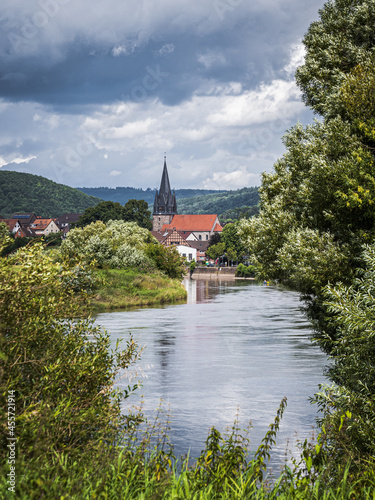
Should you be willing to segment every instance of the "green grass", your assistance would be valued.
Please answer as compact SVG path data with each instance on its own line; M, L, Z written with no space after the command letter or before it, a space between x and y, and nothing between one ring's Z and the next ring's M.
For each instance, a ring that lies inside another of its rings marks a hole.
M187 293L185 289L179 280L172 279L160 274L148 274L131 269L115 270L117 269L102 269L96 271L100 283L99 287L94 296L92 303L93 312L100 312L110 310L116 310L142 306L151 306L165 304L177 303L186 301Z

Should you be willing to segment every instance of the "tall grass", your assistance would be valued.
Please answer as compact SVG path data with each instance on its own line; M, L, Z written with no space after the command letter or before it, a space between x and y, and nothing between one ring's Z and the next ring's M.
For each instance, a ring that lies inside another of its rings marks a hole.
M120 270L112 269L102 269L96 271L100 282L99 287L92 301L92 308L94 312L101 312L107 310L116 310L140 306L149 306L182 302L186 300L187 292L179 280L169 278L159 273L149 274L142 273L132 269L124 269Z

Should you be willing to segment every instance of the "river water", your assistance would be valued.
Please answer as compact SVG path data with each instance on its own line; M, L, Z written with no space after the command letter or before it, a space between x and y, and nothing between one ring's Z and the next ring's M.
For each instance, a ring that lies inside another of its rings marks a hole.
M186 454L190 448L190 457L198 457L212 425L222 431L231 426L238 415L242 429L251 419L252 425L250 436L252 451L256 450L274 418L281 400L286 395L288 403L281 424L271 462L276 470L284 459L286 447L295 450L295 439L303 440L311 435L316 417L316 406L310 404L309 399L318 389L318 384L326 382L323 372L328 358L308 340L312 332L300 309L301 305L298 294L276 286L266 286L243 280L229 281L185 280L188 296L187 304L99 314L96 322L108 330L114 343L120 338L127 339L130 332L144 350L133 375L142 382L142 387L126 401L137 404L143 394L145 414L151 418L161 399L165 407L170 407L171 417L170 437L175 447L176 456Z

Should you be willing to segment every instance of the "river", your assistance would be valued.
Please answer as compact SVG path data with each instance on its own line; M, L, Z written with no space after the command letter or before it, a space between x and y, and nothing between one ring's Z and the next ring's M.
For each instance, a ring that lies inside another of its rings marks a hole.
M170 407L171 421L169 434L177 457L190 451L190 457L198 457L212 425L223 431L232 425L238 414L242 429L251 421L252 425L250 436L252 451L256 450L274 418L281 400L286 395L288 403L281 425L271 463L277 470L284 458L286 447L295 450L296 439L302 440L311 436L316 416L316 406L310 404L309 399L318 389L318 385L326 381L323 374L327 361L326 356L310 342L311 329L300 310L301 305L298 294L276 286L266 286L243 280L229 281L185 280L188 296L187 304L99 314L96 322L108 330L114 343L120 338L127 339L130 331L144 350L135 375L142 383L142 388L127 400L136 405L143 394L145 412L150 418L162 399L165 407Z

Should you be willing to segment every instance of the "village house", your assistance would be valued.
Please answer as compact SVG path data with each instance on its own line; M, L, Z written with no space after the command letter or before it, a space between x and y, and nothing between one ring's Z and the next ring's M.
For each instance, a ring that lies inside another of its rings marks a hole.
M38 218L31 224L30 223L30 228L34 231L37 236L41 236L42 235L46 236L49 234L55 233L59 233L60 231L59 227L55 223L54 219L50 219Z

